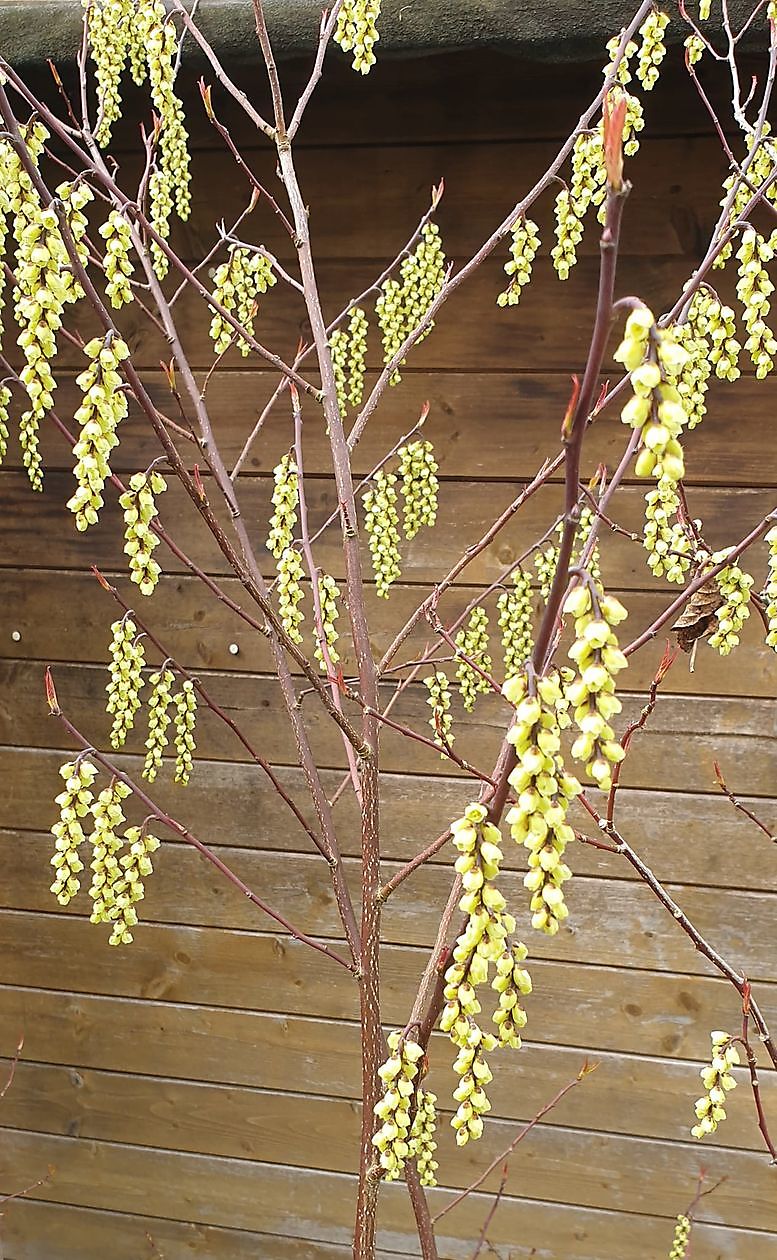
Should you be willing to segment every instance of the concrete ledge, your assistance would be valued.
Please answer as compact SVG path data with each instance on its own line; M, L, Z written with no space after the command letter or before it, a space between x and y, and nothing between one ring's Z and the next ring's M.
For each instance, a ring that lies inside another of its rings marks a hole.
M557 62L600 58L604 44L635 12L638 0L384 0L380 26L383 54L404 56L481 47L498 48L531 59ZM27 65L52 57L61 64L73 59L79 45L82 14L81 0L0 0L0 51L12 64ZM251 0L202 0L197 16L203 30L222 58L236 63L256 56ZM322 5L319 0L266 0L266 12L277 54L283 58L310 52L314 47ZM752 0L731 0L730 7L735 20L752 9ZM763 23L753 31L756 46L768 44ZM673 38L682 38L686 32L680 23L672 23Z

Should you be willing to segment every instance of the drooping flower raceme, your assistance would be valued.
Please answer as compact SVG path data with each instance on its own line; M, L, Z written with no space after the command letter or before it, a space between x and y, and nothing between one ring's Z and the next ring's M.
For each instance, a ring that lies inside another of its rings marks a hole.
M438 467L431 441L418 439L402 447L398 453L402 482L401 487L404 504L403 525L405 536L409 539L414 538L422 526L434 526L437 517L439 481L437 477Z
M532 220L522 216L513 227L510 258L504 265L504 270L510 279L508 287L497 296L497 305L501 307L518 305L524 288L529 284L532 274L533 263L540 246L539 228Z
M176 761L175 768L175 782L184 785L188 785L193 766L193 756L196 746L194 732L196 724L197 706L196 692L192 681L188 679L183 682L181 689L174 697L174 722Z
M691 1220L686 1214L680 1214L676 1219L672 1245L669 1255L669 1260L685 1260L686 1257L691 1228Z
M381 0L343 0L333 38L344 52L353 52L353 69L363 74L367 74L376 61L373 45L380 39L376 23L380 15Z
M128 615L112 624L113 637L110 646L110 676L106 689L108 696L106 708L113 721L110 737L111 746L115 749L123 748L128 733L134 726L135 715L140 705L140 693L144 682L142 672L145 661L145 654L142 641L137 635L137 627Z
M270 531L266 546L277 561L292 544L297 517L297 510L299 499L297 466L291 454L285 454L274 470L274 488L272 498L274 510L270 522Z
M499 627L502 632L502 645L504 656L505 678L512 677L523 669L533 650L533 612L531 592L531 578L520 566L513 571L510 585L499 596L497 602Z
M336 646L339 636L336 623L340 616L339 603L341 592L333 577L325 573L320 573L318 581L323 634L330 663L335 666L340 659ZM319 668L326 673L328 666L321 643L317 641L314 654L319 663Z
M172 701L172 688L175 678L173 671L167 667L152 673L148 679L151 691L148 701L148 734L145 742L146 754L142 775L150 782L154 781L163 762L163 755L168 743L168 729L171 719L169 711Z
M371 1141L379 1152L379 1161L386 1181L398 1180L411 1153L411 1103L416 1094L416 1081L424 1051L418 1043L403 1036L402 1031L396 1030L388 1035L390 1056L377 1071L385 1090L373 1110L381 1124Z
M437 1184L435 1173L439 1166L434 1156L437 1146L434 1136L436 1131L437 1115L436 1106L437 1098L435 1094L419 1087L416 1094L416 1107L410 1133L410 1157L415 1159L420 1182L422 1186L432 1187Z
M740 631L750 615L749 602L753 578L742 570L737 564L732 564L719 573L716 580L724 602L715 612L717 627L709 637L709 644L718 650L720 655L728 655L740 642ZM711 563L716 564L726 558L727 549L712 554Z
M106 295L114 309L119 309L133 300L131 281L134 271L131 253L132 247L130 223L120 211L113 209L105 222L100 226L99 231L106 244L106 250L103 261L106 279Z
M777 351L777 339L767 322L771 304L770 297L775 289L765 265L773 260L774 251L769 243L751 227L744 231L737 255L739 262L737 294L744 307L743 319L748 335L745 345L755 368L756 377L763 380L772 369Z
M731 1068L740 1063L740 1056L729 1035L723 1031L712 1031L711 1036L712 1049L711 1064L701 1070L700 1074L706 1093L695 1104L697 1123L691 1130L693 1136L700 1139L715 1132L720 1122L726 1118L725 1102L726 1096L736 1085L736 1081L731 1072Z
M465 626L457 633L455 641L458 651L469 658L487 674L491 671L492 663L489 651L489 624L487 611L482 606L476 606L471 612ZM468 712L472 712L479 694L487 694L491 689L490 683L462 657L457 666L456 674L464 707Z
M77 383L83 394L83 399L74 416L79 425L79 435L73 450L77 461L73 472L78 487L66 505L74 513L77 530L83 531L97 522L100 511L104 504L103 493L105 482L110 475L110 454L120 441L116 430L129 411L119 368L122 362L130 356L129 348L121 337L108 333L105 337L89 340L83 351L92 362L77 378Z
M228 259L217 268L214 278L214 299L235 318L249 336L254 337L254 322L258 308L258 298L277 282L270 259L257 251L235 246L230 252ZM251 347L244 337L238 334L220 312L215 311L210 326L210 335L217 353L224 353L235 339L241 355L246 358L251 352Z
M57 843L50 863L56 871L56 877L50 889L62 906L67 906L80 889L80 873L85 869L78 852L79 847L86 839L81 820L89 814L94 799L92 788L98 769L89 760L83 758L75 762L69 762L62 766L59 772L65 783L65 788L55 799L60 811L59 819L50 829Z
M445 276L445 256L441 243L439 229L435 223L427 222L424 226L415 251L404 259L400 267L400 280L389 277L381 286L381 292L376 302L376 312L383 339L384 363L389 364L408 336L425 317L442 288ZM418 338L416 345L428 336L434 326L432 321ZM397 369L391 376L391 385L396 384L401 378Z
M347 330L342 328L335 329L330 338L330 345L337 392L338 406L343 415L346 411L349 405L358 406L363 399L366 364L368 321L365 312L359 307L353 307L350 312Z
M165 478L157 471L134 474L130 479L129 490L120 496L119 503L123 510L125 526L124 552L128 556L131 580L138 585L142 594L148 596L155 590L161 571L159 564L153 557L153 552L161 540L151 527L152 522L159 515L154 497L167 490Z
M651 91L658 79L660 66L666 55L664 36L666 28L669 23L669 16L659 10L653 9L640 28L641 41L636 75L645 91Z
M572 875L563 859L567 846L574 837L574 830L565 822L569 804L581 789L577 780L565 772L561 751L561 728L570 724L561 677L555 672L537 679L535 695L529 694L526 674L516 675L505 683L503 693L516 708L514 721L507 737L516 749L517 763L508 780L518 799L505 816L514 840L528 850L528 872L523 882L531 894L532 927L549 935L557 934L561 922L569 916L562 886Z
M397 505L396 474L383 472L382 468L374 475L371 486L362 497L365 514L365 522L376 585L376 592L379 597L388 598L390 587L401 575L399 520Z
M129 846L128 852L119 857L120 871L112 882L110 904L106 906L102 917L112 925L112 932L109 941L110 945L132 944L133 938L131 930L138 922L135 906L145 895L144 879L153 873L152 855L160 846L160 840L143 828L135 826L126 829L121 844Z
M769 547L768 575L764 593L765 608L768 625L766 640L767 645L777 650L777 525L766 534L766 541Z
M577 666L578 676L566 689L566 696L573 708L574 721L580 733L572 746L572 757L585 764L586 771L601 789L608 790L611 785L611 766L623 759L624 752L610 725L610 719L621 710L621 703L615 694L615 677L627 664L627 659L621 651L614 630L627 616L627 611L619 601L612 596L600 595L595 602L588 585L581 585L574 588L565 601L563 611L566 616L574 618L575 640L568 653Z
M277 586L278 608L281 622L286 633L293 642L299 644L304 641L299 628L304 619L304 613L300 607L303 597L302 581L304 576L304 565L298 548L291 546L284 551L277 562Z
M679 437L687 421L687 417L678 388L678 380L689 359L689 354L674 338L671 329L658 330L652 312L646 307L639 307L628 316L624 337L613 357L630 371L630 381L634 394L621 410L621 420L641 432L642 448L637 459L635 469L637 476L667 477L674 482L680 481L684 474L683 452Z
M89 920L93 923L110 922L115 915L115 886L122 876L118 858L123 842L118 833L120 828L126 821L121 803L131 795L131 789L122 781L114 779L109 786L102 790L91 807L94 821L93 830L90 838L93 848L91 864L92 876L89 894L94 906Z

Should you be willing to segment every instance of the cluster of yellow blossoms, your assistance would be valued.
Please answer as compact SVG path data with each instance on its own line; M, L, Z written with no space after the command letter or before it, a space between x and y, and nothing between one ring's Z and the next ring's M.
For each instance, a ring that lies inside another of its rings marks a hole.
M561 729L570 725L561 677L554 672L536 680L536 694L529 694L526 674L520 674L508 680L503 689L505 696L516 708L513 724L507 737L515 748L518 763L508 778L517 798L506 817L513 839L528 850L528 872L523 882L531 894L532 927L553 936L568 915L562 886L572 875L563 859L567 845L574 839L573 829L565 822L569 804L581 790L577 780L565 772L561 752Z
M85 869L77 850L86 838L81 821L90 813L93 800L92 785L97 774L97 768L88 759L81 759L73 763L67 763L61 767L59 772L65 783L65 790L55 797L61 816L51 829L56 841L55 853L50 861L56 872L56 878L50 889L62 906L67 906L80 889L80 873Z
M286 453L274 469L274 486L272 500L274 510L270 522L270 530L266 546L276 560L293 544L299 498L297 467L292 455Z
M437 518L439 481L437 477L438 467L431 442L418 439L400 448L398 454L400 466L399 471L402 481L401 488L404 502L403 525L405 536L411 541L423 526L433 527Z
M497 296L497 305L501 307L518 305L524 288L529 284L532 274L533 263L540 246L539 228L532 220L522 216L513 227L510 259L504 265L504 270L510 279L509 286Z
M457 634L455 640L456 646L461 657L457 666L456 675L464 707L467 712L472 712L479 694L487 694L491 689L489 682L462 657L467 656L486 674L491 674L492 662L489 650L489 623L487 611L481 606L477 606L470 612L467 622Z
M397 505L396 475L380 469L374 474L370 488L365 493L362 498L365 514L365 524L375 579L377 596L387 598L392 584L399 578L401 571L399 520Z
M402 261L399 280L387 278L381 286L381 292L376 302L376 312L383 339L384 363L389 364L408 336L421 322L443 287L445 272L445 258L437 225L428 221L424 226L416 249ZM431 322L417 341L423 340L433 330ZM392 374L391 384L396 384L401 378L398 370Z
M737 255L739 261L737 295L744 307L743 318L748 335L745 346L751 358L757 379L764 379L774 366L774 357L777 353L777 339L766 321L770 310L770 297L775 289L765 265L773 260L774 251L771 245L751 227L743 232Z
M353 307L350 312L347 330L338 328L331 334L330 345L337 392L338 407L343 415L349 406L359 406L363 399L366 368L368 321L365 312L359 307Z
M146 754L142 775L150 782L154 781L163 762L163 755L168 743L167 731L171 721L169 710L172 700L172 687L176 677L170 668L163 668L152 673L148 679L151 690L148 702L148 734L145 742Z
M193 767L193 756L196 746L194 734L197 711L197 699L193 682L187 678L183 683L181 689L174 698L175 711L174 720L176 762L175 767L175 782L184 785L188 784Z
M133 79L141 84L148 74L152 102L159 124L157 157L149 179L150 223L164 240L170 233L170 215L174 207L180 219L188 218L191 207L188 143L182 103L175 91L178 43L174 22L168 18L163 0L82 0L87 12L87 29L91 54L95 66L99 111L95 138L103 148L109 143L112 127L121 112L121 78L128 58ZM151 249L157 274L161 279L166 275L169 263L165 252L152 240Z
M706 1093L695 1103L695 1111L698 1123L690 1130L693 1136L700 1139L715 1132L719 1123L726 1118L725 1103L726 1093L735 1088L736 1080L731 1074L731 1068L740 1063L740 1057L729 1035L722 1031L711 1032L712 1052L710 1065L702 1069L700 1074Z
M765 610L768 623L768 630L766 640L767 645L777 649L777 525L766 534L766 541L769 547L768 575L764 593Z
M135 906L145 895L143 879L153 872L150 854L159 849L160 841L143 827L129 827L121 837L119 830L126 821L121 803L131 795L131 789L121 781L114 780L99 795L90 808L94 819L93 830L90 839L92 846L92 877L89 895L93 903L90 921L96 924L105 922L111 926L110 945L130 944L133 940L131 930L138 922ZM126 845L128 851L121 854Z
M627 611L615 597L597 593L596 600L588 584L574 587L564 603L564 614L574 618L575 640L568 652L577 667L577 677L566 689L566 697L573 709L574 722L580 732L571 749L573 758L585 764L587 774L605 791L611 786L611 766L624 758L624 750L615 737L609 720L622 710L621 703L615 694L615 676L627 666L627 660L619 647L614 630L627 616Z
M227 312L233 316L250 337L254 337L254 321L258 308L258 297L277 283L271 260L262 253L242 247L236 247L230 250L228 259L217 268L214 277L214 298ZM227 350L235 339L241 355L246 358L252 349L245 337L236 333L232 326L217 310L213 316L210 327L210 335L217 353L221 354Z
M387 1036L391 1055L377 1071L385 1089L383 1095L375 1105L374 1112L382 1124L371 1140L379 1152L379 1162L386 1181L397 1180L411 1154L412 1105L417 1095L417 1080L420 1064L424 1057L423 1048L415 1041L410 1040L399 1031L394 1031Z
M144 683L142 671L145 663L145 651L134 622L128 614L116 621L111 626L113 636L110 646L109 682L106 687L108 698L106 706L107 714L113 718L110 740L112 748L118 749L124 746L128 733L134 727L135 715L140 706L140 693Z
M114 309L118 309L132 301L133 295L131 284L134 268L131 256L132 243L130 223L120 211L113 209L98 230L106 243L106 252L103 258L103 266L106 278L106 295Z
M353 52L353 69L363 74L367 74L376 61L373 49L380 36L376 24L380 14L382 0L343 0L333 38L344 52Z
M321 573L318 578L319 600L324 643L326 644L326 657L321 643L317 641L314 653L322 671L327 672L327 655L332 666L336 665L340 659L336 646L339 636L336 623L340 615L338 603L341 593L333 577L325 573Z
M435 1137L437 1118L436 1104L437 1098L434 1093L419 1088L417 1094L416 1111L410 1133L410 1156L415 1159L421 1186L431 1187L437 1184L435 1174L439 1166L433 1154L437 1148Z
M635 472L642 477L653 475L657 480L663 476L674 482L680 481L684 474L683 452L679 438L687 419L677 386L678 379L688 360L688 353L678 342L670 329L658 330L652 311L641 305L628 316L623 339L613 357L630 372L630 381L634 394L621 411L622 421L641 431L642 448L637 458Z
M680 1214L676 1220L672 1245L669 1255L669 1260L685 1260L691 1229L691 1220L686 1214Z
M120 364L129 357L130 351L121 337L110 332L102 338L94 338L85 345L84 352L92 362L77 378L77 383L83 394L83 400L73 416L79 426L79 435L73 449L77 461L74 470L77 489L66 505L74 513L77 530L83 531L97 522L100 511L104 504L103 493L105 482L110 475L110 453L118 444L117 428L129 411L120 371Z
M642 40L640 47L636 75L645 91L651 91L659 78L659 68L666 54L664 35L669 22L669 16L656 8L648 16L640 29Z
M150 525L159 514L154 497L167 490L165 478L157 471L134 474L129 481L129 490L120 496L119 503L124 512L125 534L124 552L129 558L130 578L145 596L151 595L156 587L161 570L158 562L153 559L153 551L161 541Z
M718 650L720 655L728 655L740 642L739 633L750 614L749 603L753 578L742 570L737 564L732 564L721 571L717 576L717 584L724 602L715 612L717 627L709 637L709 644ZM716 565L726 558L727 551L723 550L712 554L711 563Z
M513 572L510 585L499 596L497 602L499 627L502 632L502 644L504 659L505 677L509 678L520 672L531 655L533 647L533 613L531 583L530 575L519 566Z
M9 435L9 406L12 395L11 389L8 385L0 384L0 464L1 466L7 454Z

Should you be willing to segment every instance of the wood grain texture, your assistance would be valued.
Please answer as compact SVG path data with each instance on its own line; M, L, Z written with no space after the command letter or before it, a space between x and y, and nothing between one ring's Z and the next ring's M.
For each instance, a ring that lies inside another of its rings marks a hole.
M84 994L61 997L44 990L1 987L0 995L5 1047L10 1049L18 1032L25 1032L23 1059L3 1111L4 1122L13 1127L33 1127L24 1121L39 1092L56 1091L58 1118L67 1096L70 1107L109 1117L114 1106L121 1112L125 1074L134 1074L161 1126L186 1095L186 1081L200 1083L190 1097L210 1100L202 1134L220 1126L217 1097L224 1101L224 1122L232 1115L238 1128L242 1107L262 1108L257 1090L355 1100L359 1093L359 1030L355 1023L317 1018L154 1003ZM493 1056L494 1081L489 1090L495 1116L516 1121L529 1120L533 1108L577 1074L585 1060L599 1064L582 1087L570 1092L555 1120L567 1127L684 1142L688 1140L688 1106L693 1100L700 1062L683 1057L645 1056L559 1044L559 1039L574 1031L571 1017L567 1026L530 1024L520 1053ZM733 1097L722 1139L734 1149L761 1149L746 1087ZM452 1092L451 1049L444 1035L433 1035L433 1083L442 1103ZM764 1071L762 1086L768 1111L777 1100L777 1076ZM177 1146L172 1130L162 1134L161 1145ZM49 1129L41 1112L40 1126Z
M619 794L618 817L623 830L660 879L681 884L772 891L774 886L766 838L721 796L624 788ZM261 777L251 764L200 760L183 802L180 789L163 778L153 787L156 801L173 813L185 804L186 812L218 846L223 840L221 821L229 809L229 841L243 850L258 848L278 854L288 851L312 853L311 842L276 795L261 789ZM407 861L433 839L434 825L461 815L471 792L465 781L439 775L432 781L420 775L382 775L381 794L384 828L384 860ZM53 796L60 782L57 773L67 754L43 749L15 749L0 747L0 773L5 787L0 799L0 828L5 830L46 831L53 821ZM576 874L631 878L630 869L617 857L580 844L571 853ZM342 852L351 858L359 854L356 802L347 792L338 803L335 815ZM278 766L277 773L286 790L306 809L305 785L300 770ZM760 811L769 824L777 824L774 805L743 795L743 804ZM138 779L142 761L123 754L116 757L117 766ZM731 766L731 783L739 790L749 782L746 767ZM504 869L514 869L520 856L518 848L506 845ZM341 778L337 772L323 772L324 789L333 794ZM576 804L572 816L579 827L588 826L587 814ZM432 861L449 865L452 851L446 848Z
M100 1209L110 1195L114 1210L129 1213L144 1212L176 1219L189 1212L206 1226L227 1215L233 1226L299 1237L317 1235L327 1242L346 1242L354 1180L345 1174L313 1172L240 1160L153 1151L115 1144L3 1131L3 1162L24 1179L42 1163L55 1165L51 1186L38 1190L39 1198L56 1200L66 1197L76 1204ZM626 1246L643 1248L632 1255L654 1254L671 1230L672 1218L601 1211L588 1217L589 1229L580 1230L578 1210L558 1204L542 1226L532 1211L531 1201L506 1197L490 1235L494 1244L514 1243L517 1228L523 1241L533 1239L573 1260L624 1260ZM379 1244L414 1254L405 1188L390 1185L380 1199ZM775 1239L763 1232L710 1229L706 1234L700 1228L698 1256L709 1260L726 1247L757 1241L760 1255L772 1260ZM446 1220L441 1237L471 1241L490 1204L490 1198L482 1193L474 1195ZM692 1193L694 1173L672 1184L672 1197L683 1204L686 1191ZM713 1199L705 1201L702 1220L715 1221L717 1215ZM440 1189L429 1196L434 1210L449 1197ZM547 1203L533 1205L541 1220L547 1212Z

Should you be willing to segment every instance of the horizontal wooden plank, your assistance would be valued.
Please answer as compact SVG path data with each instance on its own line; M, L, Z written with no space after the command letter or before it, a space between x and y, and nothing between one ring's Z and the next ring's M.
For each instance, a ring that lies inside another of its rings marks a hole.
M532 284L518 308L497 308L496 297L504 287L503 257L490 257L453 293L441 311L434 332L410 353L409 368L426 370L448 368L470 371L532 369L580 370L586 361L598 279L598 260L593 256L582 257L565 282L558 280L548 257L536 259ZM692 269L688 259L679 255L623 257L618 270L618 291L637 295L657 312L668 309L679 297ZM280 281L265 298L256 323L256 336L267 348L289 360L294 355L300 336L308 342L310 335L303 300L297 290ZM323 260L316 269L326 323L334 319L355 296L369 288L391 261L391 257L372 260ZM177 329L192 367L210 368L216 358L209 335L211 309L200 295L188 288L175 307ZM161 358L169 359L169 345L136 303L117 313L117 325L129 343L135 367L157 369ZM100 329L94 312L82 301L74 309L68 326L87 339ZM84 357L81 351L60 337L59 366L83 368ZM367 366L382 365L382 345L374 333L368 340ZM225 354L222 365L245 368L246 362L235 348ZM732 278L723 273L720 291L726 297L733 295ZM608 353L615 351L623 326L613 329ZM603 370L610 374L616 369L608 357ZM313 402L306 410L315 415Z
M122 1086L125 1072L160 1079L153 1109L157 1119L173 1126L177 1117L190 1114L173 1102L181 1080L217 1085L222 1111L213 1100L213 1124L233 1128L228 1116L241 1114L243 1088L303 1092L354 1100L360 1095L360 1037L358 1024L259 1012L240 1012L83 995L64 996L46 991L0 987L0 1010L6 1031L0 1048L9 1052L21 1033L25 1034L23 1058L3 1112L4 1124L33 1129L28 1110L47 1081L62 1081L87 1108L102 1108ZM578 1073L586 1055L599 1065L582 1088L572 1091L550 1123L589 1130L684 1141L688 1140L688 1114L683 1102L694 1094L699 1062L585 1050L560 1044L562 1037L576 1034L570 1022L568 1027L535 1028L519 1054L494 1055L489 1095L497 1118L527 1121L543 1098L549 1098ZM722 1144L739 1149L762 1149L744 1084L719 1135ZM444 1100L453 1089L450 1046L444 1034L434 1034L431 1056L435 1087ZM767 1113L777 1104L777 1073L763 1071L761 1085ZM207 1101L212 1095L203 1088L198 1096ZM258 1105L252 1091L246 1105Z
M61 471L48 474L44 496L33 495L21 473L0 473L0 501L5 505L0 524L3 564L14 567L75 568L85 572L93 562L108 570L125 571L122 521L113 488L106 489L106 505L98 525L79 535L65 506L73 490L73 478ZM441 488L437 525L401 545L403 581L425 584L437 583L521 492L521 481L481 482L450 482ZM552 527L562 506L561 486L549 485L536 492L490 544L465 568L464 580L471 584L492 583ZM716 548L737 542L774 507L773 490L699 488L688 497L691 511L703 520L708 544ZM172 481L160 505L160 521L170 528L177 544L197 565L212 573L225 573L226 563L209 532L177 481ZM648 589L653 585L641 544L619 534L611 534L604 541L603 572L608 589ZM240 493L243 518L250 523L258 559L268 577L274 574L272 558L264 547L271 511L272 481L267 478L251 478ZM625 529L642 533L645 485L623 487L613 505L614 520ZM313 479L307 495L311 532L323 526L338 505L330 480ZM328 528L315 547L317 563L338 578L343 572L342 546L338 526ZM760 545L747 558L760 584L766 569L766 549ZM183 566L161 545L157 553L164 572L180 572ZM363 544L365 576L371 579L369 552ZM214 493L214 511L225 516ZM667 603L676 596L676 588L667 593ZM634 635L645 627L633 624Z
M763 860L766 838L721 796L624 789L619 793L618 818L622 830L660 879L671 882L770 891L775 887L769 862ZM262 791L262 810L257 810L258 775L252 765L201 761L186 794L187 809L205 834L221 839L222 819L229 810L229 842L235 846L281 852L288 850L312 852L311 843L275 792ZM381 843L385 861L409 860L433 838L429 801L433 801L436 818L449 819L459 816L471 795L466 781L438 776L431 782L421 776L382 774L381 779ZM0 747L0 776L5 789L0 799L0 828L42 831L51 826L58 769L66 758L63 752ZM569 852L576 874L622 876L631 871L620 858L580 844ZM354 798L348 792L339 800L335 813L341 850L348 857L360 852L358 814ZM774 805L744 796L747 767L733 765L725 771L746 806L759 811L768 824L777 825ZM279 780L306 812L310 813L301 771L278 766ZM165 779L154 786L154 797L165 810L175 812L181 805L181 791ZM141 766L137 757L117 756L116 764L137 779ZM342 777L336 772L323 771L324 789L331 797ZM513 869L520 854L516 847L505 846L505 869ZM591 822L581 807L575 805L572 817L582 830ZM434 860L449 865L451 852L446 848Z
M292 939L226 930L146 924L129 950L101 948L99 930L80 917L0 911L0 944L5 949L4 981L9 985L102 995L342 1019L357 1018L357 992L347 971ZM709 1050L709 1029L735 1024L741 1012L729 982L706 975L684 976L537 960L533 962L532 1026L538 1030L553 1030L559 1041L583 1047L704 1058ZM404 1026L428 953L411 947L386 946L383 952L382 993L384 1020L394 1026ZM757 986L767 1020L775 1018L777 987L767 984Z
M557 448L560 423L569 398L569 379L565 373L524 371L516 373L410 372L387 393L354 452L354 470L365 476L412 426L426 401L431 405L423 435L433 442L443 477L504 479L506 470L518 470L522 478ZM702 425L684 437L688 456L686 485L774 485L777 475L770 461L764 461L763 410L774 398L774 383L743 376L734 384L712 380L707 398L708 410ZM274 373L239 369L214 373L205 398L221 451L231 467L275 386ZM131 473L146 467L159 453L158 440L135 403L119 431L120 443L111 455L112 469ZM268 419L244 466L246 473L270 472L292 441L289 407L280 404ZM621 458L626 432L613 411L605 411L586 437L583 462L593 470L600 462L614 467ZM332 455L323 427L310 423L304 430L305 469L310 473L329 473ZM50 424L41 429L41 448L46 469L72 469L74 460L68 445ZM69 423L81 397L72 373L58 373L57 412ZM144 383L163 414L171 411L170 391L160 373L144 373ZM13 433L4 467L21 468L21 453ZM736 423L736 450L731 447L731 424ZM373 371L367 378L368 389L376 378Z
M90 574L46 569L0 569L0 600L10 632L0 644L0 656L50 662L99 663L106 662L111 620L121 613ZM246 673L271 672L274 664L266 637L255 632L221 602L208 596L196 578L163 576L154 601L137 609L162 640L166 652L191 669L205 668ZM777 673L774 651L766 645L761 619L754 615L745 625L736 655L737 671L728 669L714 650L698 651L693 675L688 671L686 657L679 659L669 679L673 692L699 694L705 691L741 695L743 677L750 695L773 697ZM414 613L425 593L416 587L396 586L389 602L378 598L371 583L366 589L366 603L374 654L379 658L385 652L397 630ZM671 596L658 592L616 592L624 603L635 626L648 626L661 614ZM441 599L438 609L443 622L449 626L480 594L482 587L458 586ZM630 689L647 689L655 672L657 647L635 655L627 675ZM489 612L494 676L501 677L502 651L495 592L482 602ZM429 624L424 618L405 642L400 660L422 657L429 639ZM355 659L348 630L347 613L343 607L338 648L346 676L355 676ZM137 589L123 573L110 576L129 605L138 605ZM239 605L244 595L237 579L224 579L221 587ZM542 605L538 592L535 596L538 623ZM52 608L63 610L56 620L49 615Z
M56 1069L21 1071L4 1123L10 1129L177 1152L354 1174L358 1168L360 1105L348 1100L262 1091L231 1091L211 1086L130 1076ZM518 1148L510 1161L506 1192L529 1199L544 1199L551 1184L558 1203L639 1213L647 1201L653 1215L671 1217L676 1209L677 1189L700 1148L691 1141L667 1142L583 1131L564 1126L563 1105ZM773 1230L777 1225L773 1170L760 1152L735 1150L706 1145L703 1153L710 1178L726 1177L714 1207L715 1218L731 1226ZM482 1140L459 1152L449 1121L452 1113L449 1090L454 1074L431 1071L427 1080L441 1102L437 1136L440 1186L461 1189L508 1146L516 1130L514 1122L489 1117ZM686 1108L690 1124L697 1081L688 1071ZM526 1104L531 1113L544 1101L531 1081Z
M645 885L631 881L577 877L566 888L570 916L554 939L529 931L528 896L522 885L522 872L505 871L499 882L533 957L692 974L710 974L710 967ZM138 910L141 923L168 923L258 931L274 931L274 924L193 850L183 845L165 845L155 858L155 874L146 881L146 898ZM777 929L777 898L773 894L671 886L671 891L691 919L720 952L751 979L777 981L773 944ZM255 892L302 930L315 937L335 937L341 930L337 904L320 857L289 854L280 859L265 852L220 848L219 855ZM31 833L0 832L0 903L5 909L46 912L60 909L49 891L51 838ZM387 903L383 916L383 940L389 943L431 947L453 877L451 867L425 866ZM359 901L360 862L347 858L344 865L354 898ZM91 908L85 889L65 911L72 916L88 914ZM386 862L382 873L389 878L398 866ZM754 915L763 930L752 933Z
M712 787L712 760L733 765L746 758L748 777L741 790L762 797L773 791L772 742L776 715L767 700L667 695L658 706L649 730L642 734L626 764L622 780L627 786L701 792ZM236 720L252 745L282 763L298 763L288 723L277 720L283 711L276 681L262 677L247 682L238 675L199 673L219 704ZM0 743L46 748L52 744L52 721L43 697L41 664L1 661L0 682L5 698L5 710L0 712ZM92 666L62 666L54 671L60 701L70 720L94 742L105 744L109 723L103 710L106 670ZM492 769L509 719L508 707L501 697L487 695L468 719L462 716L459 724L460 750L474 764ZM438 775L446 768L437 752L388 729L381 739L381 769ZM342 740L323 710L309 698L305 707L305 718L314 754L322 767L343 765ZM206 708L197 722L197 745L201 756L217 759L247 757L225 740L224 725ZM392 712L393 719L418 731L427 730L426 688L416 684L406 688ZM624 692L623 726L640 712L642 699ZM131 733L126 747L131 753L143 749L143 729ZM382 699L387 704L389 692L384 688Z
M310 148L301 152L296 166L309 214L312 243L316 258L380 258L398 253L429 204L431 187L444 179L445 193L436 215L447 254L456 258L470 257L553 162L559 147L554 141L421 145ZM721 185L727 173L727 162L717 136L661 140L648 135L639 154L627 166L633 188L624 218L621 254L640 253L697 255L702 236L710 234L717 217ZM175 225L171 241L180 258L201 259L217 240L216 223L235 223L250 201L251 185L225 149L192 154L192 214L186 224ZM259 244L283 258L296 257L292 241L272 209L261 199L253 216L240 226L240 239ZM277 159L268 145L242 151L254 174L270 190L276 185ZM547 246L554 242L554 187L530 211ZM139 158L124 158L118 182L133 197L142 171ZM595 254L598 248L597 224L593 215L578 252ZM342 188L348 187L347 203L343 202Z
M354 1180L344 1175L263 1165L248 1161L171 1154L106 1143L25 1134L6 1130L3 1134L3 1163L22 1177L35 1178L35 1165L55 1164L56 1170L52 1184L37 1191L38 1198L71 1202L132 1213L141 1211L181 1219L184 1213L203 1223L283 1233L287 1237L318 1236L329 1242L347 1242L351 1226ZM547 1204L506 1197L488 1233L494 1245L513 1242L517 1229L526 1245L534 1240L570 1260L630 1260L638 1255L656 1254L666 1239L671 1239L671 1219L601 1211L584 1214L557 1203L549 1214ZM379 1215L379 1245L417 1255L405 1187L399 1185L382 1188ZM761 1232L708 1228L698 1230L700 1260L710 1260L725 1247L756 1243L764 1260L777 1256L777 1240ZM468 1241L470 1249L492 1200L479 1192L446 1218L441 1237ZM691 1195L696 1172L689 1172L674 1184L674 1195L682 1207ZM714 1197L704 1200L698 1214L703 1221L720 1220ZM429 1195L434 1211L450 1196L438 1189Z
M50 1260L55 1254L58 1260L103 1260L109 1253L114 1260L136 1260L145 1253L152 1260L161 1256L166 1260L256 1260L257 1255L277 1260L351 1260L353 1250L346 1244L321 1243L308 1238L297 1239L233 1229L223 1228L37 1201L25 1198L14 1201L6 1210L3 1222L4 1260ZM375 1260L398 1260L398 1254L379 1249Z

